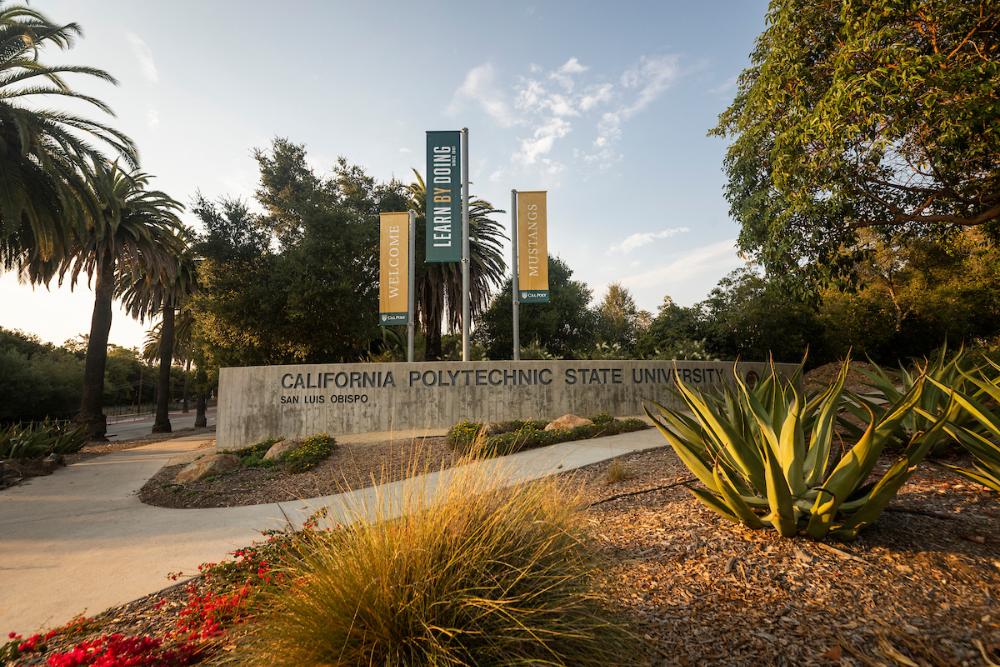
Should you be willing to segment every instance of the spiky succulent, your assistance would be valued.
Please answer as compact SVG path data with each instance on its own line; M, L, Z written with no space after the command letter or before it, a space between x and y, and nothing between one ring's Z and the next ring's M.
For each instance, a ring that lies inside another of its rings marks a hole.
M735 372L735 382L710 392L698 391L677 380L676 389L687 410L672 410L654 402L657 416L647 407L646 412L684 463L705 487L688 487L695 497L723 516L752 528L773 527L784 537L804 533L817 540L828 536L849 539L875 521L927 452L944 421L935 422L929 431L912 434L898 460L872 482L868 480L886 444L897 437L902 423L911 414L924 389L924 377L917 378L910 388L878 413L862 404L867 413L866 426L841 457L831 458L837 433L837 417L849 400L844 390L849 364L846 360L836 380L822 392L807 398L800 392L798 377L784 378L774 369L750 390Z
M950 421L944 429L961 444L973 457L972 469L951 465L947 467L971 480L980 483L1000 494L1000 365L984 357L985 363L973 373L962 372L964 383L972 392L950 387L931 378L931 382L941 391L945 391L954 396L955 401L967 419ZM973 420L974 426L968 425L966 420Z

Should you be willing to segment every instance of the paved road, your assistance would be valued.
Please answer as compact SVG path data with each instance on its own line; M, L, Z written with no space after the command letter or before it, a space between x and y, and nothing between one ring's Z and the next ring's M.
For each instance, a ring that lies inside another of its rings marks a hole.
M289 521L298 526L319 507L327 507L333 520L344 520L348 507L372 507L379 502L389 502L416 487L422 493L430 493L453 473L453 469L381 486L377 497L373 488L303 501L214 509L169 509L143 505L134 494L161 466L197 457L195 450L213 442L202 435L193 435L104 455L81 462L0 493L0 633L11 631L26 633L62 623L84 610L93 614L168 586L168 572L194 572L199 563L224 559L229 552L256 539L261 530L286 526ZM470 465L487 466L490 475L500 483L509 484L534 479L639 450L665 445L655 428L643 431L550 446Z
M114 423L109 420L107 427L107 439L113 441L118 441L140 439L152 435L152 427L154 420L152 416L133 421L122 421ZM171 426L174 431L187 428L194 428L195 412L193 409L186 414L179 411L170 413ZM206 413L208 427L215 426L215 407L210 407Z

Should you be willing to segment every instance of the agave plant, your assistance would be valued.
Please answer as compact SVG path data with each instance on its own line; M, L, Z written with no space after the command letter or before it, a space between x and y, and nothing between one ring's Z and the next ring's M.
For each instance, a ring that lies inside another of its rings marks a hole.
M901 365L898 372L890 372L872 362L870 371L862 368L856 369L866 378L870 393L853 393L843 416L853 415L854 419L841 419L841 427L854 435L860 435L861 429L856 425L859 418L863 420L868 408L880 415L888 406L898 401L912 389L915 384L925 377L935 382L925 384L915 408L902 420L894 445L903 446L915 434L929 431L934 422L945 415L951 404L950 389L965 390L969 387L963 373L976 371L982 366L962 347L950 355L946 344L928 360L910 369ZM962 426L974 428L975 421L971 416L952 406L951 423L961 422ZM932 450L950 441L949 435L944 431L938 431ZM972 389L977 396L982 393Z
M0 459L8 459L20 461L43 458L51 454L61 455L78 452L86 442L86 429L66 421L46 420L28 425L14 424L0 430Z
M683 462L706 488L688 487L695 497L722 516L754 528L773 527L784 537L804 532L815 540L828 536L849 539L875 521L924 456L944 422L939 419L927 433L913 434L898 461L873 482L867 482L885 445L896 437L903 421L910 415L924 390L924 379L919 377L909 390L876 414L867 407L867 427L836 462L831 461L837 416L847 403L844 387L850 362L845 361L835 382L817 395L807 398L798 389L798 374L786 379L773 368L752 390L736 374L735 383L707 392L696 391L677 379L677 391L687 410L672 410L654 403L659 415L646 412Z
M964 421L951 420L944 429L961 444L973 457L973 465L971 469L948 465L953 470L971 480L980 483L1000 494L1000 410L989 406L1000 406L1000 365L985 357L985 364L978 369L975 374L963 373L964 385L976 389L970 394L930 378L937 389L952 395L966 418L974 421L975 427L966 426Z

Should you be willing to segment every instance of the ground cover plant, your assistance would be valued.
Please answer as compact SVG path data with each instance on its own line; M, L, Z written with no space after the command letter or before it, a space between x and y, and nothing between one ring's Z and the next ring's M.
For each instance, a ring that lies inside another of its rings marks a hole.
M928 431L913 433L896 461L870 484L869 479L885 446L898 436L903 422L919 403L926 380L921 376L906 392L888 403L877 416L870 407L864 431L846 447L844 455L832 461L837 416L847 404L844 388L850 361L845 361L835 382L817 394L805 397L798 387L798 378L785 379L774 369L751 390L734 372L734 384L703 392L676 381L677 392L688 410L672 410L655 403L656 415L647 407L647 413L678 455L705 488L689 487L692 493L715 512L753 528L773 527L784 537L803 533L817 540L829 536L847 539L856 537L859 531L874 522L936 441L947 419L938 419Z
M566 429L544 430L548 422L544 420L515 420L490 424L468 421L459 422L450 429L447 438L448 444L459 454L474 454L478 456L504 456L528 449L546 446L563 442L606 436L646 429L650 426L639 418L616 419L604 413L591 418L592 424Z
M280 465L290 472L297 473L305 472L313 469L332 454L337 446L335 438L325 433L319 433L304 437L297 446L276 459L265 460L264 456L272 446L284 440L283 438L268 438L252 445L234 452L243 467L268 467Z

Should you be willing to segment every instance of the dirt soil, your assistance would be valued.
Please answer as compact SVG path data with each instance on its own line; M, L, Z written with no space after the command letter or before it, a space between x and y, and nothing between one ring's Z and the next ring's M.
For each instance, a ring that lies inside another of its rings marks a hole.
M835 381L841 368L842 362L831 362L807 371L803 376L803 389L810 394L823 390ZM868 380L859 370L873 371L875 367L871 363L852 360L845 385L846 390L858 393L869 393L873 390L866 384ZM895 371L888 369L895 375Z
M995 495L931 464L918 470L876 525L852 543L820 543L805 539L782 539L772 530L753 531L728 521L705 508L680 485L647 493L640 492L691 478L671 450L664 448L619 458L636 477L614 485L606 482L608 461L569 474L586 481L585 491L594 504L587 510L602 552L610 559L606 589L636 630L653 645L653 664L709 665L985 665L984 651L1000 664L1000 503Z
M649 646L649 656L623 656L622 665L986 665L1000 662L1000 504L997 497L935 465L922 466L877 524L851 544L780 538L773 530L752 531L718 517L692 498L679 483L691 478L668 447L622 457L565 473L583 484L588 516L602 555L609 559L603 586L609 600ZM84 637L106 632L163 634L172 627L185 597L184 588L174 587L101 613L79 633L55 638L48 650L67 649ZM616 460L632 477L624 482L608 483L606 471ZM212 664L227 657L242 626L237 626ZM431 442L427 453L441 447L443 443ZM29 664L42 664L43 654Z
M455 456L443 437L428 437L405 442L399 441L358 445L340 445L329 458L310 471L299 473L288 472L280 465L269 467L244 467L226 474L185 485L174 484L174 478L184 464L164 467L145 484L139 492L140 500L151 505L174 508L212 508L288 501L323 496L371 486L373 482L386 483L410 477L415 472L437 471L454 465Z

